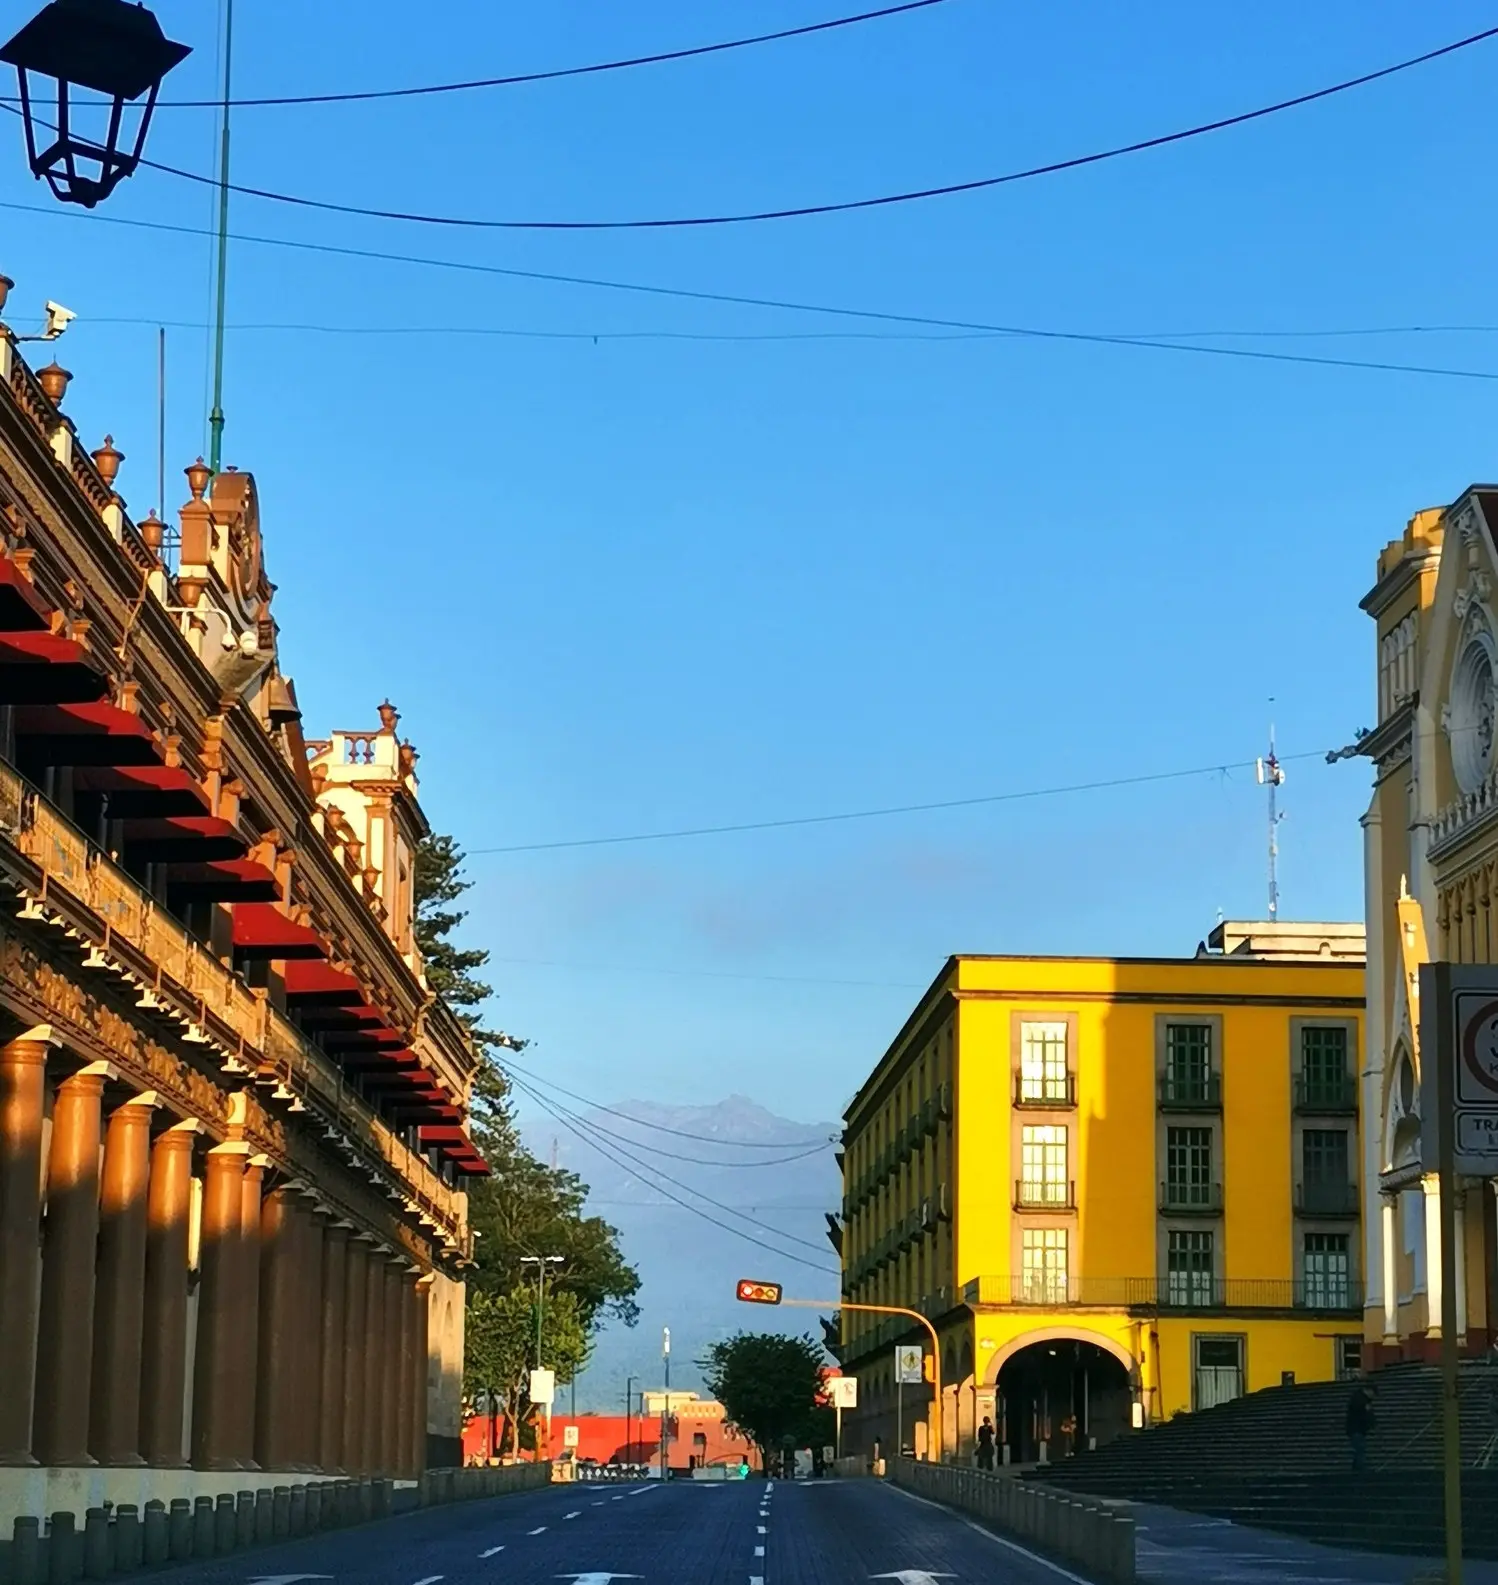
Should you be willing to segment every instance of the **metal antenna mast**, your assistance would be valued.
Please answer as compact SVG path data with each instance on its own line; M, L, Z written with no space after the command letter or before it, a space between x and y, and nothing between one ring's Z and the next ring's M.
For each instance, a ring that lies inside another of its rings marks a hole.
M229 200L231 73L232 59L233 0L224 0L223 45L223 95L220 152L219 200L217 235L216 300L214 324L213 371L213 399L210 417L210 468L215 476L221 471L222 441L225 420L222 403L226 300Z
M1277 790L1284 780L1284 772L1276 757L1274 727L1272 721L1269 730L1269 744L1267 756L1256 761L1257 782L1267 788L1268 814L1268 917L1271 922L1277 920L1279 899L1277 876L1278 845L1277 828L1284 815L1277 809Z

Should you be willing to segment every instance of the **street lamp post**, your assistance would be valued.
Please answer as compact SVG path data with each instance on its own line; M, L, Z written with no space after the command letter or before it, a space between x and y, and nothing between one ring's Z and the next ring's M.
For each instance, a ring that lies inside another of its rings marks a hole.
M626 1453L624 1461L627 1465L634 1463L633 1456L633 1416L634 1386L637 1378L628 1375L626 1385Z
M537 1270L536 1366L537 1371L544 1369L543 1354L543 1330L546 1269L548 1265L560 1265L565 1257L560 1255L520 1256L520 1264L524 1266L534 1264ZM549 1403L544 1406L547 1429L547 1451L549 1454L549 1434L551 1407ZM540 1450L538 1437L538 1455Z
M664 1483L669 1479L669 1425L670 1403L670 1328L663 1328L664 1391L661 1420L661 1477Z

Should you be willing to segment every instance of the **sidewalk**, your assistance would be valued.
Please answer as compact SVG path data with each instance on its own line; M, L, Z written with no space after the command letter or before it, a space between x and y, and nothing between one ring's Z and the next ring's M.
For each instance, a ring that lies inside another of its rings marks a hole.
M1143 1585L1404 1585L1441 1568L1437 1560L1332 1548L1206 1516L1144 1504L1125 1504L1136 1520L1138 1576ZM1467 1560L1464 1566L1464 1585L1498 1585L1498 1563Z

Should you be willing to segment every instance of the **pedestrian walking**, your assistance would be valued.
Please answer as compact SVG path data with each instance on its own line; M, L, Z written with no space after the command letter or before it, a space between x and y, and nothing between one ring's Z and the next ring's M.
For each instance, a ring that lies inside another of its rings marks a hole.
M1348 1401L1346 1412L1345 1427L1351 1454L1351 1465L1354 1472L1361 1472L1366 1469L1367 1441L1375 1426L1374 1393L1365 1383L1357 1383Z
M984 1470L993 1470L995 1462L995 1432L989 1417L985 1416L977 1432L977 1468Z

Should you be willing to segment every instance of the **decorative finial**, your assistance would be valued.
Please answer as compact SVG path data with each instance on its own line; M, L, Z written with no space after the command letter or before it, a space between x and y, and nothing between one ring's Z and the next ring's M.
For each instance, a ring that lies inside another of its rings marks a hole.
M379 705L378 712L382 725L382 730L386 733L393 733L399 718L399 713L387 698Z
M50 364L38 371L37 378L45 394L55 407L60 407L69 384L73 377L72 373L61 367L54 358Z
M112 489L125 456L113 446L112 435L106 435L103 447L91 453L97 471L105 485Z
M138 531L143 542L152 553L159 556L164 540L164 526L153 508L149 511L147 516L138 526Z
M0 313L3 313L9 294L15 284L14 280L0 273Z
M194 501L201 500L212 476L212 472L200 455L193 464L184 470Z

